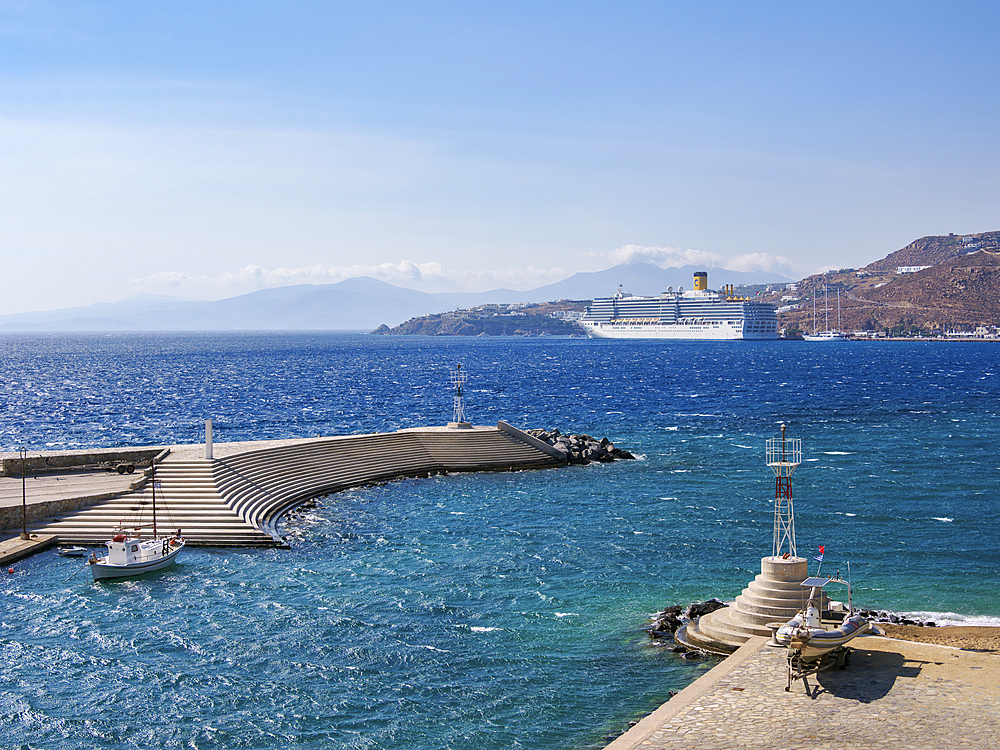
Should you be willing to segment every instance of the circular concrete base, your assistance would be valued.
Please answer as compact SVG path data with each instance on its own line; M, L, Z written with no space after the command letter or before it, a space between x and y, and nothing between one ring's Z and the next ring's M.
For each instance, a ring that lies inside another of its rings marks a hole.
M771 556L761 558L761 572L767 580L786 582L800 582L808 576L808 562L805 558L797 557L791 557L787 558Z
M734 650L752 635L769 636L768 623L778 621L785 622L804 607L803 591L798 584L808 576L808 562L805 558L768 556L761 559L761 572L735 600L733 604L704 616L686 626L683 644L715 653Z

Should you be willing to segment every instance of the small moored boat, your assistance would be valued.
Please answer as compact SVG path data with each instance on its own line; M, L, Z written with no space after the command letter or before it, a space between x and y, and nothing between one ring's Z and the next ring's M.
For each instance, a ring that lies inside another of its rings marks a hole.
M66 557L82 557L86 555L87 549L80 546L71 546L69 547L61 547L56 550L58 555Z
M815 659L830 651L843 646L855 637L870 630L870 623L858 613L846 618L840 626L832 630L827 630L821 626L815 627L806 624L806 617L801 612L776 632L775 643L800 651L805 660Z
M174 536L160 536L157 532L156 490L158 483L155 478L155 464L151 469L152 503L152 538L141 538L141 526L133 528L134 534L123 527L119 527L110 541L106 543L108 554L102 557L92 554L89 561L94 581L103 579L129 577L160 570L172 564L186 544L179 528Z
M790 689L792 681L829 668L835 664L843 668L849 663L849 649L845 649L846 643L870 630L870 622L859 614L852 613L850 582L837 578L811 577L802 581L801 586L810 589L810 595L805 608L775 631L773 638L774 644L787 647L788 681L786 691ZM827 630L821 619L822 590L830 581L848 585L848 615L837 628Z
M98 558L95 554L90 557L90 567L94 580L135 576L162 569L172 564L185 545L184 539L178 536L170 537L154 537L150 539L143 539L126 533L120 529L107 544L108 555Z

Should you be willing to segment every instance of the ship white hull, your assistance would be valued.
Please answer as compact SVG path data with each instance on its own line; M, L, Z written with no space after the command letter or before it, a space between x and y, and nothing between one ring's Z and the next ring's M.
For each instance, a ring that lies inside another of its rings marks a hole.
M712 324L641 324L580 322L590 338L625 339L664 339L687 340L777 340L777 332L745 331L740 327L724 323Z
M803 335L803 340L811 342L840 342L848 340L838 332L826 332L824 333L810 335L806 334Z

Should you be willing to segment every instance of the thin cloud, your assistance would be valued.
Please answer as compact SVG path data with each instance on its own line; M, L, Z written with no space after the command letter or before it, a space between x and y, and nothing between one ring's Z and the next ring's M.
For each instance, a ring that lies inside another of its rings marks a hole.
M787 273L793 273L798 270L795 264L789 259L783 256L766 253L749 253L736 256L724 264L727 269L735 271L765 271Z
M608 252L591 252L586 255L609 263L613 265L626 264L653 263L663 268L678 267L689 265L702 265L711 268L721 264L723 258L715 254L702 251L672 247L648 246L642 246L634 244L628 244Z
M695 265L707 268L723 268L728 270L745 272L764 271L794 274L800 270L791 260L784 256L767 253L745 253L728 259L716 253L682 248L662 246L645 246L629 244L607 252L591 251L587 256L611 265L626 264L652 263L664 268L674 268Z
M485 291L497 288L528 289L558 281L571 274L562 267L546 268L525 267L479 270L450 269L437 262L419 263L405 260L398 263L385 263L373 265L331 266L318 265L295 268L281 267L270 269L250 264L234 272L227 272L216 276L190 275L178 272L161 272L128 281L131 294L150 293L181 295L204 299L220 299L263 289L302 284L329 284L363 276L377 279L393 285L431 293L453 291Z

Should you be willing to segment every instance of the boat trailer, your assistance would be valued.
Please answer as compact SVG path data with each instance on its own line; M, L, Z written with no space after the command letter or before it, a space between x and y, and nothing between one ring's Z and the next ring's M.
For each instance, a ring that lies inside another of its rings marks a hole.
M801 650L790 647L787 650L787 674L788 678L785 692L790 691L793 681L802 679L805 685L805 677L836 667L844 671L850 663L851 649L846 646L841 646L819 656L807 660L802 654Z

